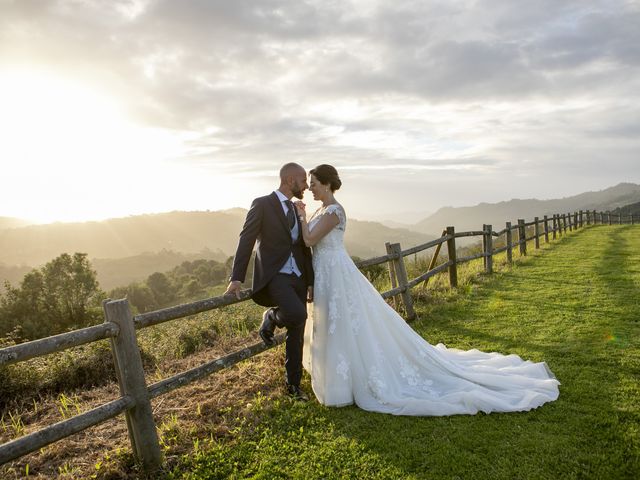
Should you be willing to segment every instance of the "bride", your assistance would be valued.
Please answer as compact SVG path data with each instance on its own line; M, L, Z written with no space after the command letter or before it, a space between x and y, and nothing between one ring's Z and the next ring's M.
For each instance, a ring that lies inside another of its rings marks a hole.
M385 301L354 264L344 247L343 240L347 221L344 209L335 199L334 193L342 185L336 169L329 165L321 165L310 171L310 192L323 204L306 223L305 204L296 202L304 242L313 248L313 265L315 276L313 308L306 325L304 366L311 376L313 390L320 403L329 406L346 406L354 403L365 410L402 415L421 415L436 416L498 412L526 411L558 398L559 383L545 363L526 362L516 355L486 353L476 350L462 351L439 344L434 347L417 334Z

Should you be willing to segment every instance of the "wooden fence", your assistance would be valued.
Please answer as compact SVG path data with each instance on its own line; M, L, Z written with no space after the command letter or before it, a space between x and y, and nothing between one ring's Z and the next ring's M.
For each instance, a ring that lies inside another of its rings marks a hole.
M104 339L110 339L121 397L83 413L6 443L0 446L0 465L124 413L133 452L146 470L153 471L159 468L162 462L160 445L150 403L152 399L242 361L268 349L261 341L250 346L150 385L146 384L141 356L135 331L172 320L248 300L252 291L242 290L239 299L232 295L217 297L137 315L132 314L127 300L106 300L103 305L105 320L102 324L0 349L0 367ZM533 241L534 247L539 249L541 237L547 243L552 239L587 225L598 224L607 225L638 222L640 216L624 216L608 212L580 211L536 218L530 223L520 218L516 226L507 221L504 229L495 232L492 225L483 225L482 231L456 232L453 226L445 228L441 237L403 251L399 243L386 243L387 255L357 262L359 268L388 263L392 289L381 294L383 298L398 297L404 305L408 321L416 317L410 290L414 287L447 270L451 288L457 287L457 265L479 258L483 259L485 271L491 273L493 269L493 256L505 250L508 263L512 262L514 248L519 248L520 255L527 255L527 242ZM404 257L435 247L428 271L414 279L408 280ZM463 237L482 237L482 252L457 258L456 239ZM438 254L445 243L448 255L447 261L436 266ZM493 247L495 237L504 237L505 246L498 248ZM276 335L276 344L283 343L285 334Z

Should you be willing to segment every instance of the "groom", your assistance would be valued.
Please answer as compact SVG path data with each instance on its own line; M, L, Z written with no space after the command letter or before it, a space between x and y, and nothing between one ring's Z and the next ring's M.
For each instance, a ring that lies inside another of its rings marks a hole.
M298 219L291 198L302 199L304 190L308 189L306 170L296 163L287 163L280 169L280 187L269 195L257 198L252 203L241 232L229 284L225 294L239 294L244 280L254 245L257 241L252 290L252 299L260 305L271 307L264 312L259 334L267 346L275 345L274 334L276 326L287 329L285 367L288 394L298 400L308 400L307 395L300 388L305 323L307 318L306 303L313 300L313 273L310 249L304 245Z

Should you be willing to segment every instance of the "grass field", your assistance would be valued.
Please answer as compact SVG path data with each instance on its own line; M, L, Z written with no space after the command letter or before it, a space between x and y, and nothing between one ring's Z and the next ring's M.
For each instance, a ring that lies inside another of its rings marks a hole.
M640 264L640 226L634 226L595 227L564 238L518 262L513 268L466 284L457 294L446 297L431 295L431 302L417 301L418 320L412 326L432 343L442 342L453 347L515 353L532 360L547 362L562 384L559 400L531 412L436 418L397 417L364 412L355 407L326 408L313 401L303 404L258 393L246 406L227 436L197 442L167 476L171 478L404 478L535 479L580 478L615 479L640 478Z
M339 409L321 407L314 399L305 405L287 399L283 387L283 347L279 347L152 401L167 470L152 478L184 479L229 478L344 478L413 479L426 478L473 479L640 478L640 313L640 226L598 226L574 232L519 259L510 267L497 255L494 275L483 275L481 260L459 266L459 289L449 290L447 274L432 278L427 288L412 291L419 319L411 325L431 343L442 342L452 347L519 354L524 358L547 362L562 383L559 400L532 412L436 418L397 417L364 412L353 406ZM33 360L5 373L2 389L20 393L3 400L0 441L6 441L118 397L117 386L109 379L87 384L81 379L68 376L86 361L86 376L93 381L103 371L112 376L107 347L97 347L99 352L71 351L41 361ZM145 355L148 383L220 356L256 340L261 309L248 301L141 331L139 341ZM46 447L0 469L0 478L141 478L131 454L123 418L119 417ZM426 258L408 264L410 278L423 272ZM384 273L375 283L381 291L389 288ZM303 387L310 393L309 379L305 376Z

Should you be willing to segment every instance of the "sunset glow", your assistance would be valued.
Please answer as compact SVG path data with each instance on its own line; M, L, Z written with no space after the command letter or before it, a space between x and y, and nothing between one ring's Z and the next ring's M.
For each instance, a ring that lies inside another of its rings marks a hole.
M314 1L272 4L268 2L67 2L60 0L31 7L29 2L0 3L0 163L0 216L19 217L43 222L93 219L177 210L213 210L249 206L252 198L271 192L278 184L279 166L293 160L310 169L321 163L334 164L343 177L340 199L356 219L392 218L398 211L434 211L445 205L460 206L519 198L557 198L640 180L637 122L640 110L640 58L638 54L640 9L635 1L568 2L555 6L499 2L492 10L468 0L446 2Z

